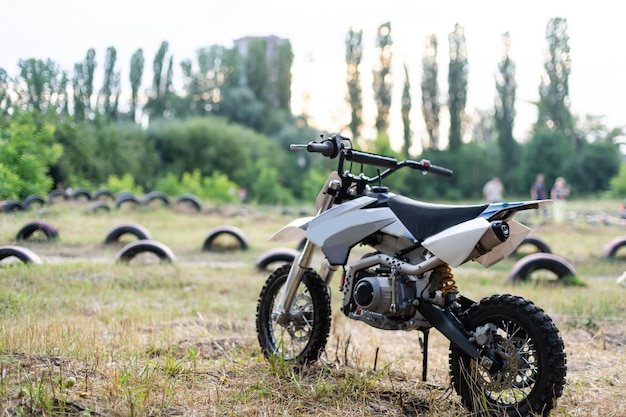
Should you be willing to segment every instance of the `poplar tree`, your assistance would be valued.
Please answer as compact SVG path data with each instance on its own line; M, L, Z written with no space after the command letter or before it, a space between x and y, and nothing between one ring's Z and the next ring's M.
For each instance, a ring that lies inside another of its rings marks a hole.
M503 47L503 52L501 60L498 65L498 72L495 77L495 81L497 94L495 105L495 118L497 133L497 139L501 157L501 165L500 169L502 173L509 172L519 164L519 146L513 135L514 123L516 115L515 105L517 85L515 78L516 65L510 56L511 39L509 33L507 32L502 35Z
M464 29L457 23L453 32L449 34L449 53L450 57L448 77L448 104L450 116L449 149L453 151L459 150L462 144L463 126L463 120L465 116L465 110L467 98L468 70L468 60Z
M429 142L424 146L437 149L439 145L439 133L440 121L439 117L440 111L438 78L438 65L437 61L438 45L436 34L432 34L426 37L425 46L422 61L423 73L421 82L422 102L422 113L428 135Z
M378 52L379 60L373 71L373 86L377 112L375 124L379 137L387 134L389 123L389 117L392 95L392 90L393 86L391 70L392 58L392 52L391 47L393 43L391 35L391 22L386 22L378 27L377 34L376 45Z
M130 118L134 123L137 117L138 101L139 90L141 86L143 77L145 61L142 48L140 48L131 56L130 71L129 75L130 79L131 91Z
M94 88L94 74L96 66L96 51L91 47L87 52L84 60L74 65L74 75L72 81L74 100L74 116L75 120L80 121L88 120L92 119L93 115L91 100Z
M106 52L104 70L104 78L99 97L99 105L102 105L101 114L108 120L115 120L117 116L119 101L120 89L120 72L115 70L117 55L117 50L113 47L109 47Z
M537 125L562 130L566 136L573 136L573 118L570 111L569 82L569 77L571 70L571 61L567 20L563 18L558 17L550 19L546 27L546 39L548 46L544 67L545 71L542 78L539 90L540 99Z
M169 44L167 41L163 41L153 60L153 79L151 95L146 105L150 118L158 118L165 117L171 92L173 75L173 57L171 56L167 59Z
M360 130L363 124L362 113L363 108L362 95L362 91L360 75L360 65L362 60L363 52L362 38L363 34L362 30L356 30L351 27L348 32L345 40L346 46L347 85L348 93L347 100L351 110L351 117L349 127L352 134L352 138L356 140L360 138Z
M411 141L412 133L410 125L410 112L412 107L411 96L411 89L408 68L405 62L404 67L404 82L402 98L401 111L403 126L403 147L402 151L407 160L409 156L409 150L411 146Z

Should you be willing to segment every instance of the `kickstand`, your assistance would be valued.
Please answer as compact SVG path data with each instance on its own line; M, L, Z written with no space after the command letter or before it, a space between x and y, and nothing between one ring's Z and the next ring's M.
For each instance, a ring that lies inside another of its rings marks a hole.
M423 338L421 336L419 340L422 351L423 358L422 365L422 381L425 382L427 381L428 356L429 330L430 329L422 330Z

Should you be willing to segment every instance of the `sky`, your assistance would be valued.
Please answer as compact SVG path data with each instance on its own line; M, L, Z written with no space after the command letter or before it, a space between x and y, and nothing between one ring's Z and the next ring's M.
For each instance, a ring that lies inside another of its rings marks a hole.
M364 57L361 68L365 123L370 127L374 124L375 108L372 97L372 68L376 60L375 40L377 27L389 20L393 42L392 72L394 83L390 136L393 143L401 143L400 102L404 80L403 65L408 65L413 107L411 116L415 142L426 138L420 106L421 96L422 54L426 37L436 33L439 44L439 84L442 103L447 99L448 35L457 23L464 28L469 64L467 113L492 109L496 95L494 76L503 51L501 35L508 31L513 42L509 53L517 68L516 137L523 141L536 117L536 107L546 48L546 25L551 18L560 17L567 19L572 68L569 80L572 113L582 118L586 115L603 116L605 124L610 127L626 125L623 101L626 96L626 56L623 52L623 17L619 1L597 0L592 3L563 0L528 0L524 1L464 0L413 1L407 0L318 0L314 2L295 2L291 0L106 0L0 0L0 67L17 76L17 60L26 58L52 59L72 75L74 64L83 60L88 49L93 47L101 71L107 47L116 47L123 88L127 91L131 55L141 47L146 59L144 87L152 80L151 62L162 41L168 41L177 71L180 60L193 59L198 49L214 45L233 46L233 40L243 37L275 35L290 40L295 55L293 69L292 105L294 112L301 113L304 95L308 96L307 112L317 127L326 132L338 132L349 122L349 110L346 106L345 38L350 27L363 30ZM96 88L101 84L102 75L96 73Z

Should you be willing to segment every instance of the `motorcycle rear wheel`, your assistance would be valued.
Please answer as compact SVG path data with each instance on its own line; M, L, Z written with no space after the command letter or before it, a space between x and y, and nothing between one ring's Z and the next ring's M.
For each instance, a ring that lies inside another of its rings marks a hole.
M531 302L520 297L508 295L496 295L485 299L471 307L461 319L467 329L474 329L488 323L494 323L498 329L495 344L496 356L504 363L499 371L488 371L454 345L450 344L450 367L453 386L467 408L478 415L547 416L555 405L558 398L562 395L566 372L566 356L563 342L556 327L549 316Z
M276 356L288 361L292 361L298 364L304 364L316 361L325 346L330 329L331 317L330 297L326 287L320 276L311 269L305 271L289 311L290 318L286 324L279 324L272 315L280 298L281 291L286 281L291 265L287 264L280 267L269 276L261 292L258 300L256 322L258 341L265 357L269 359Z

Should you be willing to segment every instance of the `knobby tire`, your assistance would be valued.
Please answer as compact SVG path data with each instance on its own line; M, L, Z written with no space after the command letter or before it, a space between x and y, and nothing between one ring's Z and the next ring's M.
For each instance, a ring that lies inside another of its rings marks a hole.
M555 405L558 398L562 395L566 372L566 358L563 341L551 319L544 311L531 302L520 297L508 295L496 295L484 299L479 303L474 305L462 317L462 321L468 330L473 330L486 323L494 323L499 329L498 334L507 334L503 337L511 343L507 346L514 347L516 360L512 368L518 371L511 374L510 383L504 383L505 387L491 390L484 385L491 383L499 384L497 378L483 370L476 362L454 345L450 344L450 368L452 382L464 405L476 415L547 416ZM507 375L501 375L506 379Z
M294 319L284 325L276 323L272 318L275 305L279 300L281 291L286 281L291 265L287 264L280 267L269 276L259 296L256 321L258 341L265 357L269 359L275 357L299 364L305 364L316 361L325 347L331 324L331 314L330 297L326 286L318 274L311 269L305 271L290 310L294 315Z

